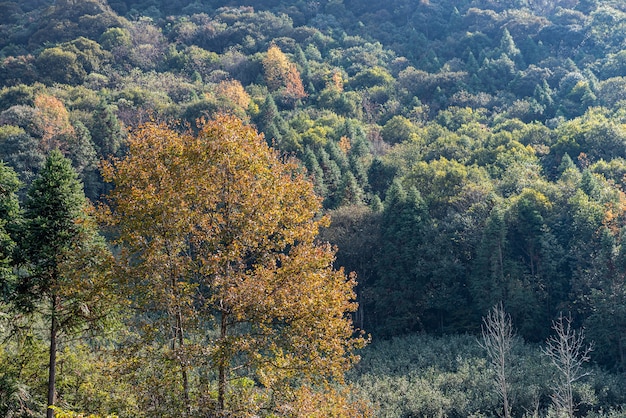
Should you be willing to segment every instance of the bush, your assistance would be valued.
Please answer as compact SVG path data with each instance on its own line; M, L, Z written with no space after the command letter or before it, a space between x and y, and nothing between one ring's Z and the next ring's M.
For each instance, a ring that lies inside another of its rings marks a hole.
M376 416L392 418L425 417L495 417L501 414L501 403L494 384L494 372L488 364L487 358L476 337L469 335L438 337L423 335L411 335L404 337L378 341L363 349L361 361L348 377L358 396L369 402L377 408ZM539 346L515 339L511 356L512 372L511 383L512 412L514 417L531 416L548 416L551 409L552 380L555 372L546 357L542 354ZM621 417L626 400L622 389L626 383L623 376L609 373L594 367L590 376L576 385L574 394L581 413L589 417Z

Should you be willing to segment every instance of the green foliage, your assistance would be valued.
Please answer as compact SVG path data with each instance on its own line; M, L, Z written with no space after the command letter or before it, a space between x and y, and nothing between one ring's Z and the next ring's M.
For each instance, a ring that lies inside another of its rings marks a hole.
M408 335L384 341L376 341L363 352L360 366L351 373L350 378L357 393L369 400L377 409L377 416L394 417L433 416L493 417L501 414L501 407L496 390L492 384L493 372L489 366L487 357L476 337L467 335L452 335L441 338L424 335ZM511 416L551 416L549 409L554 369L538 347L514 339L510 358L512 367L511 384L512 395L515 400ZM622 376L609 375L601 369L588 367L584 370L591 373L582 384L575 385L574 392L576 399L584 402L580 407L583 416L620 416L618 412L606 412L612 409L618 411L624 406L624 397L620 390Z
M253 8L241 1L119 1L30 0L0 3L0 154L2 178L10 183L2 199L13 207L0 217L0 264L9 294L17 272L25 283L31 274L24 257L12 250L26 238L15 210L15 193L24 204L27 189L43 169L48 152L57 147L70 159L83 184L73 187L95 200L108 190L96 168L99 159L125 155L127 131L146 121L180 119L193 130L198 119L226 111L255 124L273 147L302 161L326 212L336 217L322 238L339 246L335 265L357 273L358 324L376 338L420 330L435 333L479 331L481 317L493 305L502 301L522 338L541 341L557 313L568 309L596 343L592 359L613 370L624 369L623 227L626 162L625 62L626 10L619 0L541 1L333 1L329 2L258 0ZM182 400L174 395L183 382L155 366L141 374L125 373L136 365L94 360L102 353L93 346L76 344L77 358L68 354L64 410L125 416L141 414L115 394L110 403L100 400L117 379L121 388L158 388L158 402L176 409ZM385 395L409 406L388 406L401 415L493 416L494 395L485 395L485 406L469 392L454 395L427 370L384 385L409 394L414 401L384 394L378 401L386 412ZM45 382L16 367L1 377L2 412L41 415ZM581 415L618 414L620 401L608 401L610 390L597 381L579 387L579 399L598 399L594 406L581 406ZM549 416L547 386L528 381L528 393L516 393L529 416L536 407ZM271 44L280 48L278 82L265 78L263 64ZM23 357L29 348L23 340L2 345L2 366ZM259 398L258 388L239 380L233 403ZM145 363L164 354L144 346L136 358ZM488 381L478 361L462 365L480 377L478 386ZM214 406L213 387L206 394L190 393L198 402ZM469 381L459 370L442 372L450 382ZM535 356L529 373L549 380ZM46 363L40 354L22 370L35 370ZM47 338L40 331L27 337L37 341L39 354ZM9 322L18 307L10 304L0 307ZM147 327L159 322L148 315L142 318ZM13 170L24 187L16 191ZM41 311L40 300L25 306ZM92 255L99 244L80 252ZM82 267L75 257L68 267ZM29 319L41 324L41 313ZM201 373L189 379L206 379Z
M0 154L3 160L15 169L20 179L23 183L28 184L32 181L43 164L45 157L38 148L38 141L20 128L5 125L0 130Z
M51 268L55 269L56 259L58 255L68 251L78 231L77 220L83 217L85 201L82 188L70 163L59 151L53 151L48 157L41 171L30 187L25 208L25 217L27 224L28 237L25 241L25 250L29 259L33 260L36 282L30 284L37 288L36 292L43 295L52 290L53 283L48 281Z
M116 27L107 29L101 36L100 41L101 46L107 50L111 51L116 48L131 47L131 36L128 30L123 28Z
M58 47L52 47L44 50L37 58L36 64L40 72L47 74L46 82L50 83L77 84L82 82L87 74L85 70L78 61L77 55L73 52L64 50Z
M14 252L17 246L20 217L21 214L17 195L20 185L17 175L13 170L0 160L0 301L6 297L7 287L11 284L15 265L14 258Z
M374 67L360 72L353 77L350 82L350 86L355 89L370 88L376 86L385 86L392 83L394 79L384 68L380 67Z
M413 124L406 118L398 115L391 118L384 126L381 132L382 138L387 142L393 144L403 142L409 139L414 130Z
M27 270L21 274L11 299L16 301L16 310L28 313L42 313L50 324L49 353L48 407L56 403L56 361L58 339L62 332L78 332L86 328L98 328L116 305L109 291L112 285L109 275L111 259L106 244L98 235L97 230L86 214L87 204L81 185L69 161L56 149L49 154L43 167L29 188L25 205L23 235L21 246Z

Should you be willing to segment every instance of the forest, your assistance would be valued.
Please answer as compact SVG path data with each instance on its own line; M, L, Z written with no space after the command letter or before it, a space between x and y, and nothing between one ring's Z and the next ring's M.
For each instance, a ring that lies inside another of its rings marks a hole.
M626 417L626 4L621 0L259 0L255 1L179 0L0 0L0 417L298 417Z

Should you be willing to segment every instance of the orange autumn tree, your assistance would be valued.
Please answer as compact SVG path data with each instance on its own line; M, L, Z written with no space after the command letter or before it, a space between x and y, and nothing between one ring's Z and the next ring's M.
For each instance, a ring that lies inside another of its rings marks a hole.
M291 62L278 46L272 44L269 48L263 62L266 83L270 91L276 92L279 99L288 105L293 106L300 100L307 96L302 81L300 73L295 64Z
M215 90L217 95L221 96L226 98L236 105L243 109L247 109L250 103L250 96L245 90L241 83L237 80L225 80L227 81L222 81L217 85Z
M53 96L45 94L38 94L34 100L34 104L39 113L39 118L36 122L42 134L42 140L41 144L42 148L45 152L61 147L62 137L66 135L74 135L74 129L70 122L69 113L64 105L60 100Z
M334 252L330 246L316 243L317 230L329 221L318 216L321 207L312 185L294 162L281 159L255 130L233 116L219 116L203 125L198 134L182 133L162 124L148 123L131 133L128 157L106 164L103 171L106 178L116 184L110 198L109 222L116 228L126 262L124 273L140 294L131 299L161 313L167 327L150 327L143 332L162 342L177 360L184 406L168 414L245 417L255 415L298 417L295 407L326 396L332 404L343 405L333 417L355 416L358 406L343 399L344 393L330 388L330 383L342 383L344 374L357 359L353 351L364 345L365 339L355 335L348 313L355 311L354 294L355 279L333 268Z

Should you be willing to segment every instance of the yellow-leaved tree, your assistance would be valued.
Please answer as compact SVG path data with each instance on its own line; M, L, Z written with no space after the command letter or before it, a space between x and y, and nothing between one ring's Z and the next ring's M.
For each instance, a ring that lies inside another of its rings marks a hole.
M319 227L329 222L319 215L320 203L311 185L294 161L284 160L266 144L262 136L235 117L222 115L204 124L197 135L150 122L130 134L128 156L104 165L104 176L116 185L109 197L108 218L119 237L118 242L126 261L121 270L132 301L140 311L144 326L136 328L150 348L162 354L163 366L175 366L178 371L168 375L176 381L167 390L178 390L173 400L152 402L161 395L158 388L147 388L145 406L160 416L226 416L233 417L266 416L299 417L314 404L326 409L315 416L355 417L368 415L367 408L348 400L346 392L335 388L358 357L353 353L366 342L354 329L348 313L355 311L354 294L355 278L333 268L334 250L328 245L315 242ZM152 373L165 376L162 366Z
M38 94L34 100L34 104L39 113L39 118L36 122L42 136L41 145L43 151L48 152L57 148L61 148L63 135L74 135L74 129L70 122L69 113L62 102L54 96L43 94Z
M273 44L269 48L263 62L266 83L270 91L277 93L279 99L287 105L294 106L299 100L304 99L307 95L304 89L300 73L295 64L291 62L288 58L277 45Z

